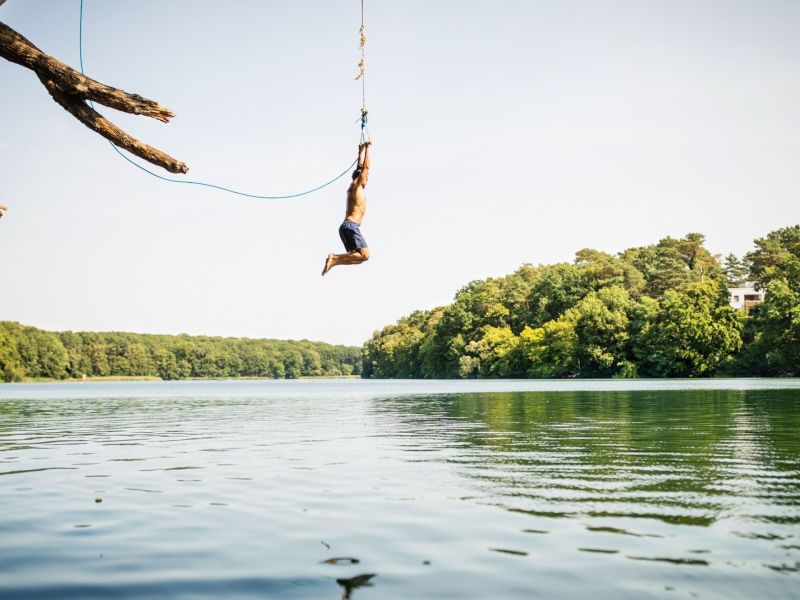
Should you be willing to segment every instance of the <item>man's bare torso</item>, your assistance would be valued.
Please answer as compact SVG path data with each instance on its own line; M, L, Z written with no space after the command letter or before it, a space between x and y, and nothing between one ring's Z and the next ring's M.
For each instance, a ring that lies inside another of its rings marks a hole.
M360 226L362 222L366 209L366 194L363 186L355 180L350 186L347 193L347 200L346 219L354 222Z

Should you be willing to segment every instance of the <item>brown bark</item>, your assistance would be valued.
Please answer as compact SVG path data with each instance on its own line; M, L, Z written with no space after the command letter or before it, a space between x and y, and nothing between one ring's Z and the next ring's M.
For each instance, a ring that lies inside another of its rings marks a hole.
M159 105L154 101L100 83L82 74L40 50L22 35L0 22L0 56L35 72L55 101L84 124L116 145L145 160L174 173L187 173L188 166L157 149L140 142L106 119L87 103L87 99L127 113L147 116L167 123L173 116L173 112ZM6 0L0 0L1 5Z

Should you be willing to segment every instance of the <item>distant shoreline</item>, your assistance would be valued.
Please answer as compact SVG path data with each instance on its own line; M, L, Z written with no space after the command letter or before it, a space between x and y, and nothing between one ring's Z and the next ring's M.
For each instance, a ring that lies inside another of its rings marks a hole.
M719 380L800 380L798 376L732 376L727 375L708 377L655 377L621 378L610 377L604 378L568 378L448 378L428 379L388 378L383 381L406 382L410 381L445 382L492 382L499 383L516 381L550 383L561 382L584 383L593 381L612 382L632 382L636 381L645 382L689 381L704 382ZM358 375L340 376L322 376L305 376L291 379L262 377L230 377L226 378L200 377L167 380L152 376L123 376L89 377L82 379L69 378L65 379L41 378L29 378L22 381L12 382L6 382L0 381L0 386L12 384L88 383L121 382L163 382L262 381L305 381L328 380L355 380L376 381L375 379L365 379Z
M179 379L167 380L154 376L95 376L83 378L68 378L64 379L48 378L26 378L21 381L15 382L6 382L0 381L0 385L15 383L20 384L63 383L108 382L172 381L228 381L247 380L270 381L280 381L330 379L353 380L362 378L358 375L326 376L322 375L320 376L304 376L292 379L248 376L242 377L191 377Z
M48 331L10 321L0 321L0 379L7 381L51 381L92 379L100 381L179 380L195 377L214 379L238 378L293 379L321 376L362 375L362 348L327 344L323 342L177 335L142 334L121 332L96 332Z

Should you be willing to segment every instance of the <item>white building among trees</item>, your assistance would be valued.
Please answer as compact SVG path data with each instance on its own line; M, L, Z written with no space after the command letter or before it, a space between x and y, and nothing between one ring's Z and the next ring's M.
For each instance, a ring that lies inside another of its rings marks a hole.
M740 287L729 288L730 300L730 304L735 310L740 310L744 309L748 311L755 306L763 303L766 293L762 290L756 290L755 286L755 282L746 282Z

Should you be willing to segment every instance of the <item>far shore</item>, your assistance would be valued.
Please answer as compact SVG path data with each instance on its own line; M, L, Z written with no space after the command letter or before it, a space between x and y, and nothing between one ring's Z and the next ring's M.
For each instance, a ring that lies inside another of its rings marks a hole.
M165 380L156 376L91 376L93 377L60 379L50 378L26 378L18 382L4 382L0 381L0 385L15 383L21 383L25 384L34 383L60 383L71 382L75 383L92 382L129 382L152 381L225 381L248 380L279 381L291 381L292 379L249 376L247 377L230 377L226 378L220 377L191 377L182 379L170 380ZM320 376L305 376L294 379L295 380L336 379L360 379L360 375L322 375Z

